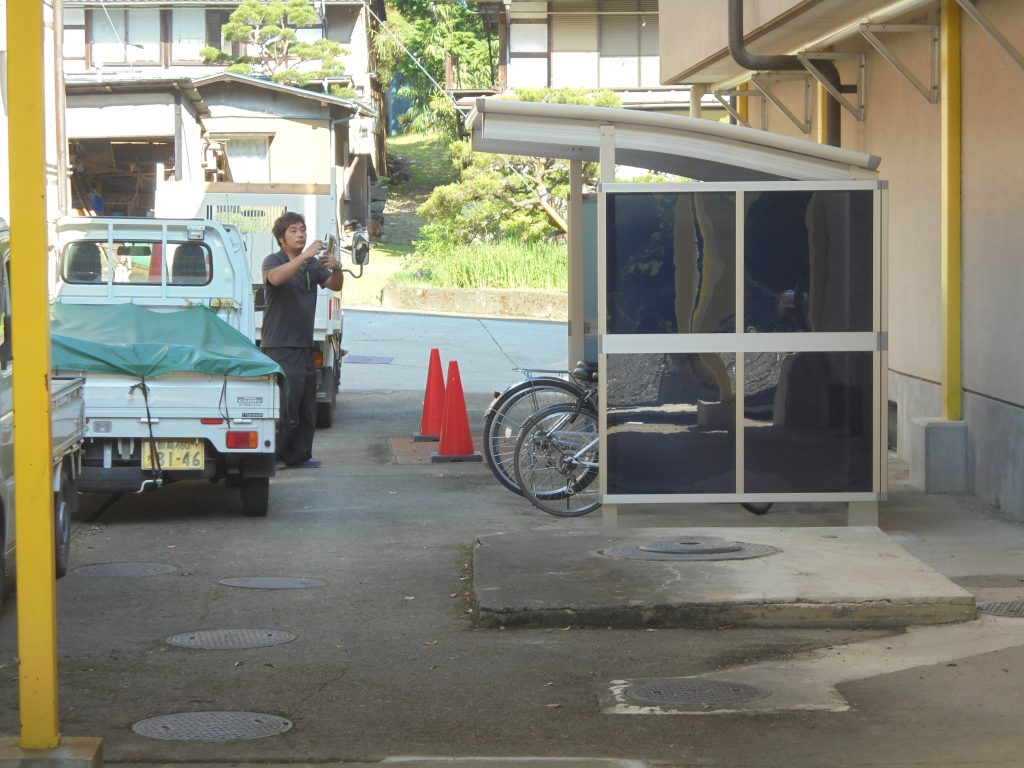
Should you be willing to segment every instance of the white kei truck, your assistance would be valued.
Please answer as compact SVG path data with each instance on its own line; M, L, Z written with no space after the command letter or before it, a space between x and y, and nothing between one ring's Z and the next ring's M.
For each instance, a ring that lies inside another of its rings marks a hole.
M70 557L71 519L77 509L79 477L84 424L83 380L77 377L67 378L53 377L50 382L51 396L51 443L53 504L54 512L56 577L63 577L68 570ZM11 302L8 272L10 249L9 231L6 222L0 220L0 342L0 604L8 591L8 575L12 568L15 551L15 513L13 456L16 427L13 409L13 362L11 352Z
M307 194L281 191L282 185L244 185L248 191L217 192L215 184L166 181L158 185L155 210L157 216L198 216L235 226L241 234L250 257L249 271L255 303L256 340L259 344L265 295L262 268L263 259L280 248L271 231L276 218L287 211L296 211L303 215L306 221L309 241L320 237L339 258L342 250L349 254L354 265L361 268L358 273L345 270L358 279L369 259L370 243L363 228L339 227L338 200L335 194ZM316 354L317 384L316 427L329 429L334 422L344 351L342 347L344 315L339 294L322 288L318 292L313 334L310 343Z
M281 369L255 346L253 301L247 259L242 239L234 228L204 219L98 218L64 218L57 221L51 297L51 358L54 374L84 376L85 424L80 491L114 493L147 491L177 480L204 479L240 488L242 515L265 516L268 510L270 477L274 474L275 424L280 415L279 387L284 385Z

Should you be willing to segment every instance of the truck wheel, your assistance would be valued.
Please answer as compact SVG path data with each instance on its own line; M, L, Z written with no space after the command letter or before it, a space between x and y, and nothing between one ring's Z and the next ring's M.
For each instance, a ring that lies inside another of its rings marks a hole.
M246 477L242 476L240 488L242 512L244 516L255 517L263 517L267 515L269 503L269 477Z
M333 369L325 368L323 371L323 379L326 385L326 390L328 394L328 401L324 403L317 403L316 428L330 428L333 424L337 398L337 378Z
M66 460L61 468L60 487L54 498L55 532L55 569L57 578L64 577L69 569L72 520L78 509L78 495L77 482L73 479L69 465Z

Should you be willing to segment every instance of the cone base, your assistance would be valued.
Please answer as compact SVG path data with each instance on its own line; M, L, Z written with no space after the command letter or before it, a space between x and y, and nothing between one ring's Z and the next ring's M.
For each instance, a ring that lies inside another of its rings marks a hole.
M437 442L441 439L439 435L427 435L416 433L411 437L414 442Z
M442 455L435 453L431 455L431 463L437 463L460 462L482 462L483 458L481 454L455 455Z

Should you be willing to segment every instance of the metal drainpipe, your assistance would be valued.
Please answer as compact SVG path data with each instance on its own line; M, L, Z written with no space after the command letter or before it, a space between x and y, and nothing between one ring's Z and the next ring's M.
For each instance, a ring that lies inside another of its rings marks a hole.
M795 55L766 55L750 53L745 47L743 41L743 0L729 0L728 11L728 33L730 53L737 64L751 71L768 70L805 70L804 66ZM825 135L826 143L833 146L841 146L841 106L837 100L826 92L828 96L826 107L826 128ZM815 64L838 91L843 91L838 71L832 60L815 60Z

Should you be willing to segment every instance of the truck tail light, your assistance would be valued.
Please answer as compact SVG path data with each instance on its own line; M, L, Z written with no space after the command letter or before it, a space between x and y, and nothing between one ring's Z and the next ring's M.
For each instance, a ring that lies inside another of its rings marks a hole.
M218 425L223 423L223 418L201 418L200 420L202 425Z
M258 445L258 433L255 431L227 431L226 444L229 449L255 449Z
M316 351L314 358L314 367L318 369L323 367L324 363L324 357L322 349Z

